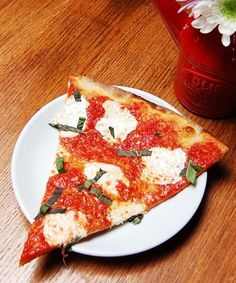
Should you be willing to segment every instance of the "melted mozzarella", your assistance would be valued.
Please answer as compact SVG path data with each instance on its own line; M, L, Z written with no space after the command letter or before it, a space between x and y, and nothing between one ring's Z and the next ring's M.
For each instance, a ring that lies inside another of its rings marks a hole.
M103 107L105 111L104 117L99 120L96 125L96 129L103 135L103 138L109 142L117 142L119 138L122 141L126 139L127 135L131 132L136 129L137 123L137 122L136 118L132 115L128 109L124 108L121 107L121 104L115 101L108 100L103 103ZM114 128L115 140L112 136L110 132L109 127L113 127Z
M144 212L146 207L145 204L128 201L129 202L114 202L113 200L113 202L110 208L111 208L111 210L108 217L112 224L113 225L118 225L122 223L131 217Z
M186 155L184 151L180 148L172 150L166 148L157 147L150 149L153 155L146 157L142 157L142 161L145 167L142 173L142 179L149 182L159 184L173 184L181 180L180 174L181 170L185 167L186 159Z
M46 215L44 222L43 233L46 240L50 246L58 246L62 245L66 246L78 237L82 238L88 235L85 228L86 224L86 216L79 212L75 212L71 211L64 214L50 214Z
M53 120L53 123L57 123L66 125L74 127L77 127L78 122L80 117L86 118L87 121L87 112L86 110L89 105L89 102L82 96L81 95L81 100L80 102L76 102L73 96L70 96L66 99L65 104L64 111L56 116ZM77 135L77 133L66 131L61 131L60 133L62 137L72 137ZM86 120L83 126L83 130L86 126Z
M88 163L85 165L84 172L85 176L89 179L93 179L96 175L100 168L101 169L107 172L106 173L102 175L102 177L96 182L97 184L102 186L104 190L111 194L118 195L117 189L116 188L119 182L119 181L124 183L127 187L129 185L129 181L124 175L120 167L110 164L93 162L92 163Z

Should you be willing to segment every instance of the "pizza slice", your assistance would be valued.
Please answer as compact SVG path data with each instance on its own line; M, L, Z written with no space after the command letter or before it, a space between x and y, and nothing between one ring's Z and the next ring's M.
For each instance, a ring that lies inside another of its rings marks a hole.
M153 207L171 197L185 188L191 183L195 185L197 176L223 157L228 148L209 134L198 125L186 118L160 107L132 94L113 87L97 83L86 77L80 76L71 76L69 80L64 111L56 116L50 125L59 132L59 143L55 160L46 188L39 212L30 228L20 261L22 265L35 258L54 249L59 248L65 249L88 235L104 230L120 224L129 219L139 222L143 214Z

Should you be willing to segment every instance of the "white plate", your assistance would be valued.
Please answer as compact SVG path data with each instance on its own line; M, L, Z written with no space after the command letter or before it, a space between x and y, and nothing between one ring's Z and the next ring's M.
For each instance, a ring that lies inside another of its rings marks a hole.
M133 254L147 250L161 244L170 238L183 228L192 217L196 211L203 197L206 185L207 173L204 173L198 178L196 187L190 186L172 198L159 205L146 214L141 223L136 226L130 223L126 223L107 232L101 233L81 242L73 247L74 251L79 253L96 256L121 256ZM34 218L38 212L52 164L55 156L58 140L58 133L50 128L48 124L56 114L62 110L65 96L61 96L48 104L38 111L29 121L20 134L13 153L12 164L12 176L13 188L20 207L27 219L32 223ZM149 93L136 89L125 87L120 87L156 104L163 106L179 113L175 108L163 100Z

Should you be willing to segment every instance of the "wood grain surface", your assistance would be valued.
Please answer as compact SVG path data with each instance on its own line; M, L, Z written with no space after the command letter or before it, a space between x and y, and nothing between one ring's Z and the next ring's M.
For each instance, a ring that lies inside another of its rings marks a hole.
M178 50L150 0L100 0L94 1L72 0L0 0L0 81L1 85L0 128L1 156L0 161L1 187L0 206L1 210L0 227L1 231L0 240L0 282L150 282L166 283L171 282L236 282L236 264L235 260L236 246L235 219L236 160L235 151L236 129L235 117L222 120L215 120L200 118L188 112L177 100L173 91L173 81L178 54ZM102 258L73 254L67 260L69 268L64 268L59 251L38 259L20 268L18 263L29 224L18 205L12 189L10 166L12 153L18 136L26 123L42 106L64 93L69 75L74 72L92 77L105 83L135 87L152 93L172 104L183 113L206 128L214 135L230 147L230 151L223 160L210 169L206 193L198 211L184 229L166 243L149 251L133 256L113 258Z

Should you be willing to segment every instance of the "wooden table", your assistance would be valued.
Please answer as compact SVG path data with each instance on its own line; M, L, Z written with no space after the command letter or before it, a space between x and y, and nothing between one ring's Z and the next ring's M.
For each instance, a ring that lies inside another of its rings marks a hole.
M236 135L235 118L220 120L213 120L197 117L183 108L174 95L172 86L178 51L165 26L149 0L99 0L95 1L71 0L26 0L0 0L0 27L1 109L1 130L0 134L1 146L0 172L1 176L1 195L0 199L1 215L1 227L0 282L7 282L179 282L236 282L235 250L235 202L236 170L235 141ZM63 266L59 252L44 256L22 267L17 266L29 224L18 205L12 189L10 170L11 156L17 137L28 120L45 104L64 93L68 76L74 72L84 74L106 83L130 86L145 90L159 96L175 106L183 113L205 127L213 134L230 147L230 151L222 161L209 170L207 190L202 203L196 214L183 230L166 243L149 251L137 255L117 258L101 258L75 254L68 259L69 270Z

